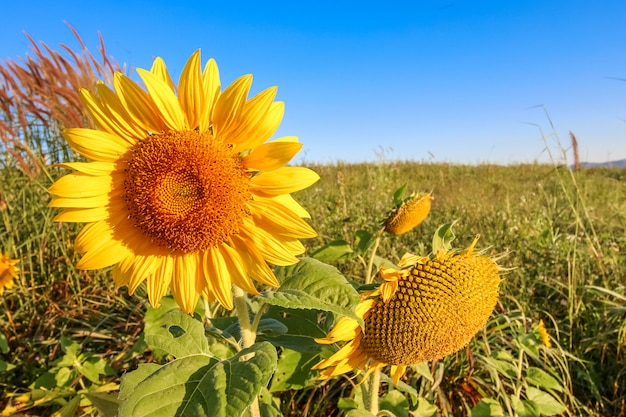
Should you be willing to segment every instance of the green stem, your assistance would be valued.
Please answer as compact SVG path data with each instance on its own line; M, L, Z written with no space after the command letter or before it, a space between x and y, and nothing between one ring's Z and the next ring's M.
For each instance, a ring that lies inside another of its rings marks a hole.
M247 297L245 291L234 285L233 285L233 298L236 315L237 315L240 327L241 337L243 348L251 347L254 343L256 338L255 328L253 329L250 320L249 312L247 304ZM250 417L261 417L260 409L258 400L258 396L250 405ZM247 357L242 357L242 359L247 360Z
M374 372L371 374L369 384L370 384L369 391L370 398L369 405L369 411L374 415L378 414L379 410L379 389L381 377L381 372L380 368L376 368Z
M243 349L253 345L257 336L252 329L247 304L247 298L245 292L240 288L236 286L233 286L233 298L235 310L239 322L242 341Z
M365 280L365 284L369 284L373 281L372 273L372 269L376 252L380 243L381 237L384 231L384 227L377 232L376 236L376 240L373 247L367 267L366 272Z

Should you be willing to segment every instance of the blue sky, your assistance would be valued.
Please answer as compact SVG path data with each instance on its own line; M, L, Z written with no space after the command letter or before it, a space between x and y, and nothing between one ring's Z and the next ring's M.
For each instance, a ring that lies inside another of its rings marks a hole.
M127 1L111 0L105 2L29 0L3 3L0 30L0 58L18 58L29 51L24 31L54 47L60 43L78 46L63 20L72 24L95 53L100 30L110 55L132 67L149 68L154 57L161 56L176 79L189 55L200 47L204 61L213 56L217 61L224 86L246 72L254 74L253 93L278 84L278 99L285 101L286 111L278 136L297 135L305 145L295 162L373 161L380 157L458 163L508 163L549 161L541 133L552 134L551 120L564 147L569 146L569 130L577 136L582 160L596 162L626 158L626 79L626 54L626 1L547 1L543 0L505 1L307 1Z

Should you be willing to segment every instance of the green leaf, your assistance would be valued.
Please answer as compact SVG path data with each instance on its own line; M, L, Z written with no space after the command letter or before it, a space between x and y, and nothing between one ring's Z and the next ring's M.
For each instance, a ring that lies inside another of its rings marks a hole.
M259 406L261 414L261 417L283 417L283 413L281 411L277 402L280 403L279 399L276 399L278 401L274 401L275 399L272 394L264 387L262 387L259 396ZM249 415L249 409L243 416Z
M541 415L550 416L557 415L562 413L567 409L563 404L548 393L533 387L528 387L526 390L526 394L529 400L536 404L537 408Z
M311 257L324 262L331 262L333 261L350 259L355 256L354 252L352 248L348 242L344 240L335 240L323 246L312 253Z
M427 362L423 362L418 364L410 366L412 367L410 368L415 371L418 375L422 376L430 382L434 382L434 378L432 374L428 363Z
M5 354L9 352L9 348L8 341L6 337L3 333L0 332L0 353L1 353Z
M81 396L77 395L70 399L68 403L66 404L59 410L55 414L55 416L62 417L74 417L78 410L80 404Z
M5 361L1 360L0 361L0 372L10 371L11 370L15 368L16 368L16 366Z
M326 328L321 325L319 320L321 313L317 310L303 310L287 309L272 305L264 317L269 318L273 318L283 324L287 327L287 332L281 335L267 337L260 335L258 340L268 340L276 346L287 348L301 352L319 352L322 346L315 342L313 338L320 338L325 337L330 327Z
M124 374L121 379L119 397L120 401L126 400L136 389L139 384L150 376L158 371L163 366L155 363L140 363L136 370Z
M265 342L256 344L228 359L217 361L207 355L195 354L176 359L161 367L141 381L128 396L120 408L120 417L174 417L221 417L240 416L259 393L262 387L266 386L276 366L276 349L270 344Z
M272 392L276 392L301 389L308 386L313 385L317 382L315 374L311 369L319 360L319 354L309 352L305 353L288 349L283 349L280 356L269 390Z
M186 314L179 309L169 311L155 320L151 326L145 329L145 341L151 349L160 349L177 358L194 354L209 353L208 344L204 332L204 327L200 321Z
M432 253L435 254L441 251L449 251L452 247L451 242L455 239L455 235L452 231L452 227L456 222L456 221L442 225L438 228L433 237L432 244Z
M85 393L85 395L97 409L101 417L116 417L118 414L118 410L120 405L122 401L118 399L118 393L91 392Z
M470 417L504 417L504 411L501 405L496 400L489 398L482 398L471 411Z
M360 254L364 253L371 247L374 242L373 238L373 234L366 230L360 229L355 232L355 238L356 251Z
M488 357L483 357L483 359L487 364L490 367L494 369L499 373L504 376L508 377L512 379L517 379L517 369L514 365L509 362L501 360Z
M398 207L403 203L407 188L407 184L404 184L394 192L393 199L395 207Z
M539 368L533 367L529 367L526 372L526 379L529 383L543 388L552 389L560 392L564 391L562 385L552 376L546 372Z
M288 330L287 326L279 321L275 319L271 318L264 318L259 321L259 324L257 330L257 337L259 336L274 337L284 335Z
M519 417L540 417L540 414L536 404L532 401L526 400L521 400L515 396L511 396L511 401L514 411L517 413Z
M377 417L369 411L364 409L353 409L351 410L345 414L345 417Z
M259 301L278 306L291 309L313 309L332 312L340 316L347 316L359 320L352 310L360 300L359 294L337 269L312 258L304 258L297 264L290 266L276 268L276 276L281 283L280 288L262 293Z
M420 398L418 401L418 406L416 410L412 411L412 417L436 417L438 414L438 409L435 405L431 403L425 398Z
M408 401L404 395L397 390L391 390L379 400L379 406L381 410L386 410L390 411L397 417L409 417L409 405Z
M338 399L337 406L340 410L350 410L357 409L359 406L358 402L354 399L350 398L342 397Z

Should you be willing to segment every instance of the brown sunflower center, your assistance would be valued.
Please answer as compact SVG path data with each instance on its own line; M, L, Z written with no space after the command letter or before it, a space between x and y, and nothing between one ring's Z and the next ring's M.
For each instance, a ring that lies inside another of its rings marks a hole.
M246 204L250 199L249 176L239 157L233 154L231 147L207 133L203 134L196 131L169 131L147 137L132 150L132 156L128 162L124 183L126 203L129 211L129 217L140 230L155 243L172 251L190 253L205 250L222 242L230 235L237 231L243 217L249 215Z
M374 359L393 365L410 365L442 358L463 348L485 324L495 306L498 296L500 279L497 266L490 258L482 256L462 255L452 257L439 261L429 261L424 264L417 264L408 275L399 280L397 290L388 302L378 301L365 319L364 335L360 346Z

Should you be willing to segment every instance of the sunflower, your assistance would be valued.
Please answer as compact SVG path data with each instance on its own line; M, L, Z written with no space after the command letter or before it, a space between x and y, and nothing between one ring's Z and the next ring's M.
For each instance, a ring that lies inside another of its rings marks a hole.
M76 267L93 271L113 265L112 277L118 286L127 286L130 294L145 280L150 303L155 307L169 289L182 309L189 313L194 310L200 295L232 309L232 283L252 294L258 294L252 279L274 287L279 283L267 263L283 266L296 263L305 249L299 239L314 237L316 233L303 218L311 216L292 198L291 193L304 189L319 179L316 173L304 167L285 166L302 147L295 136L268 141L280 124L284 109L283 103L274 101L277 89L273 86L248 99L252 75L243 75L222 91L217 65L212 58L201 70L200 52L196 51L186 63L176 88L162 59L156 58L151 70L137 69L145 89L120 72L115 74L112 89L99 82L96 93L80 90L82 103L93 118L97 129L73 128L64 130L63 135L73 149L90 161L60 164L73 172L59 179L48 190L55 197L48 206L65 208L55 217L56 221L88 223L77 236L75 247L82 256Z
M15 266L20 260L11 259L7 254L3 254L0 258L0 295L2 295L5 289L9 289L13 287L14 283L13 279L17 277L19 269Z
M538 324L536 325L534 330L542 344L548 348L552 348L552 344L550 336L547 330L543 321L544 320L540 320Z
M364 294L354 313L363 320L363 328L353 318L341 317L325 338L315 340L322 345L343 341L348 342L333 355L317 364L313 369L321 369L321 378L328 378L354 370L364 371L366 376L376 369L391 365L390 373L396 385L410 365L440 359L463 348L484 325L494 309L498 298L500 281L499 268L494 259L474 251L476 240L464 251L441 251L431 258L405 254L399 265L402 269L381 269L380 274L384 281L378 289Z

